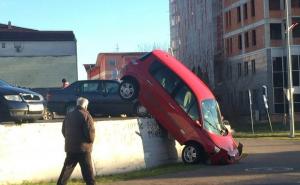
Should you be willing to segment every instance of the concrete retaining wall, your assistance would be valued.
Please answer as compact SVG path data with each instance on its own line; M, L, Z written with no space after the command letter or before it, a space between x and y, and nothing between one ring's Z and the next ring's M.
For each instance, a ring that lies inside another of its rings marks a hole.
M119 173L151 167L180 160L182 147L174 139L170 138L165 130L160 128L153 119L137 119L100 121L96 122L96 138L92 155L95 168L96 175L101 175ZM0 125L0 184L17 183L24 181L34 181L57 180L64 161L65 156L64 147L64 139L61 133L61 123L36 123L32 124L24 124L20 126ZM79 164L71 177L81 178L80 170L79 171Z

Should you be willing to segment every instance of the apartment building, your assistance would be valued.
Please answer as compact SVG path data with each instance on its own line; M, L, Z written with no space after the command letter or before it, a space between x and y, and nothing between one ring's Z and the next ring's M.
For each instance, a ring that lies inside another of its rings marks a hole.
M203 62L202 57L214 64L213 70L208 70L209 76L215 77L213 89L218 98L224 113L228 115L249 115L249 90L251 93L252 106L256 115L265 115L265 109L262 96L263 92L262 86L266 86L270 113L274 115L288 112L288 103L283 91L287 86L287 82L286 21L285 0L218 0L214 1L202 0L190 0L184 1L174 0L170 0L170 13L171 45L175 51L175 55L188 64L192 60L194 65L202 65ZM294 102L295 112L300 112L300 65L299 61L300 51L300 25L294 24L292 31L291 51L292 61L293 85L295 89ZM300 0L290 0L291 12L290 18L292 23L300 23ZM193 16L186 16L193 12L194 16L200 14L202 19L193 20ZM182 24L191 26L197 29L182 29ZM188 8L190 3L195 3L194 9L191 12ZM219 48L212 50L207 50L208 54L202 51L204 47L209 48ZM201 37L210 38L209 43L205 42ZM194 40L194 43L188 43L185 39L190 40ZM215 57L212 58L206 57L207 55ZM202 4L202 8L196 5ZM222 43L217 42L221 40Z
M96 64L84 64L87 74L87 79L104 79L119 80L122 75L122 69L129 63L134 60L136 60L146 54L145 52L117 52L113 53L100 53L98 54Z
M270 112L274 114L279 114L284 112L288 112L288 103L283 91L287 86L287 78L286 25L285 0L223 0L224 40L224 50L225 62L223 74L224 82L220 87L223 97L221 102L229 107L225 110L232 110L240 114L249 114L249 91L250 91L253 105L253 109L261 115L265 114L263 100L262 96L263 92L262 86L266 86ZM295 104L294 102L295 112L300 112L300 70L299 65L300 45L300 28L296 25L292 31L292 42L291 46L292 64L293 85L295 89ZM293 23L299 22L300 10L300 0L291 0L289 6L291 6L291 19Z

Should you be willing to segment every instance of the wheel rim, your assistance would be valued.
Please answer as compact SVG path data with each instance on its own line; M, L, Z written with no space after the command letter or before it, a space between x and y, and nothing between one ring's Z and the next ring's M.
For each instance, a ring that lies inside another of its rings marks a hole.
M196 161L197 157L197 151L195 147L191 146L187 146L185 150L184 151L184 157L185 161L189 163L194 163L192 162Z
M120 91L120 95L124 98L128 99L132 97L134 95L135 91L133 84L129 83L123 83L121 86Z
M43 114L43 119L46 120L51 120L52 119L52 115L51 112L47 111Z

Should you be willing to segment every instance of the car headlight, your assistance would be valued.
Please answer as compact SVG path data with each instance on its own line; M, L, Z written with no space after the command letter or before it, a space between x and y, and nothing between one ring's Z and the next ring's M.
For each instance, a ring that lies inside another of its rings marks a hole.
M9 101L16 101L21 102L22 100L20 96L18 95L5 95L4 98Z
M215 146L214 148L214 152L217 153L219 153L221 149L219 147Z

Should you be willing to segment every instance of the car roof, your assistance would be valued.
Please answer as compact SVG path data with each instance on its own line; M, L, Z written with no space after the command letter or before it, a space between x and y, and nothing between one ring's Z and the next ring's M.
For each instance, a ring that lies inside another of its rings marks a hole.
M151 52L155 57L159 59L162 63L168 67L180 77L191 89L195 94L200 101L207 99L215 98L212 92L211 91L204 82L191 71L183 64L174 57L169 54L166 52L159 50L155 50Z

